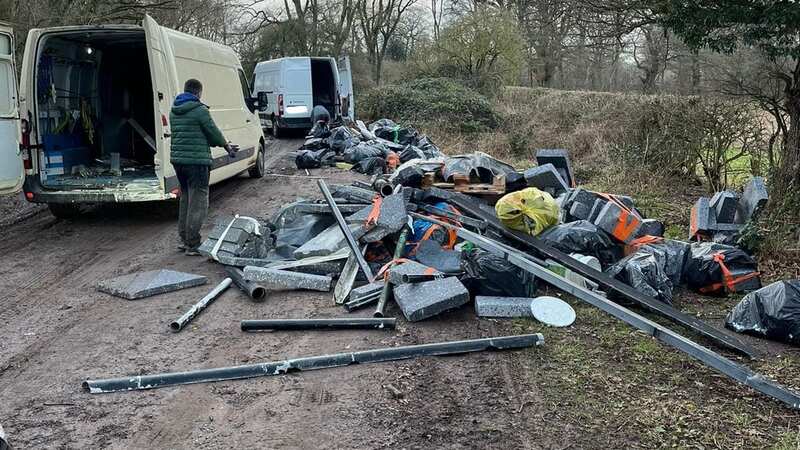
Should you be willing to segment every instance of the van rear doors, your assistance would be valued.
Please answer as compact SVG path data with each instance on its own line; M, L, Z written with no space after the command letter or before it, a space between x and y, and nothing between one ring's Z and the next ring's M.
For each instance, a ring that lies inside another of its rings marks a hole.
M13 56L14 50L13 30L0 24L0 194L6 194L16 192L21 189L24 179L24 173L19 144L19 120L16 75Z
M312 85L311 70L311 59L308 57L297 57L293 58L286 58L282 60L281 81L284 110L282 116L286 121L289 126L295 121L290 119L303 119L298 121L302 125L310 124L311 111L313 107Z

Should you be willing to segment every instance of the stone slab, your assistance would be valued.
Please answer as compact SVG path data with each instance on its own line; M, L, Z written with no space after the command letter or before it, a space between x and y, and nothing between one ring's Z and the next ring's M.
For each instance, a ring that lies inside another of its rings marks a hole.
M324 256L332 254L346 247L347 245L346 239L338 224L334 224L329 227L293 252L294 258L298 260L316 256ZM348 226L355 237L356 241L364 235L364 228L356 224L352 224Z
M589 218L591 211L591 206L577 201L572 203L569 212L570 217L576 220L585 220Z
M455 276L426 282L396 285L393 290L395 301L408 321L412 322L426 319L451 309L459 307L469 302L470 297L467 289Z
M508 318L523 317L533 317L531 310L531 303L534 298L514 297L475 296L475 312L478 317Z
M663 237L665 230L664 224L656 219L643 219L640 228L639 228L637 237L648 236L656 236Z
M722 191L714 194L710 201L710 205L715 211L716 221L718 224L723 223L734 223L735 217L739 202L737 196L734 192L726 191Z
M715 217L710 206L710 199L706 197L701 197L696 202L691 209L690 216L689 240L695 240L700 236L708 236L716 222Z
M563 149L538 149L536 155L537 165L542 166L548 164L552 164L557 170L569 187L574 187L576 183L567 150Z
M735 218L735 222L741 224L745 223L760 211L766 204L769 198L764 179L763 177L753 177L746 185L743 192Z
M163 269L126 275L102 281L96 286L99 291L130 300L135 300L159 294L202 285L208 282L207 277L193 274Z
M332 286L332 278L327 276L309 274L284 270L249 266L244 267L244 276L249 280L258 282L268 289L275 290L312 290L326 292L330 291Z
M545 164L545 165L534 167L526 170L524 173L525 178L529 186L545 191L556 197L570 188L558 172L553 164Z
M384 281L380 280L361 286L352 289L349 294L348 301L351 302L359 300L363 298L371 296L377 293L382 291L384 286Z
M641 225L642 220L634 214L626 213L620 206L613 202L607 202L605 206L601 210L594 222L597 227L603 230L618 241L623 243L628 244L638 236L638 230Z

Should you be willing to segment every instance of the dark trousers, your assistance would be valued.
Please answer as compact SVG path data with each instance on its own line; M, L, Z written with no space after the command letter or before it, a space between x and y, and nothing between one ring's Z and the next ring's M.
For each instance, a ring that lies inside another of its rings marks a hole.
M181 165L175 164L174 166L181 190L179 212L179 234L182 241L188 248L195 248L200 246L201 242L200 230L208 214L209 196L209 183L210 167L202 165Z

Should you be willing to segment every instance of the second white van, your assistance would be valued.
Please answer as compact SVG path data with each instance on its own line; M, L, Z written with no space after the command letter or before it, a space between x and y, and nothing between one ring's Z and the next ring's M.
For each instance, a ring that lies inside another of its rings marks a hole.
M343 116L354 118L355 108L349 57L345 56L337 60L331 57L286 57L257 63L253 77L253 94L264 107L260 113L262 128L271 130L275 137L279 137L286 128L307 129L312 127L312 111L315 106L324 106L333 117Z

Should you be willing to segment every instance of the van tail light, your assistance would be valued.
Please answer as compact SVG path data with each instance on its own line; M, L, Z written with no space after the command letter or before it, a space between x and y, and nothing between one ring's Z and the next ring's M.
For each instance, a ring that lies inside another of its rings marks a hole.
M282 116L284 113L284 105L283 94L279 94L278 97L278 116Z
M168 122L167 118L163 113L161 116L162 126L166 127L167 125L168 127Z

